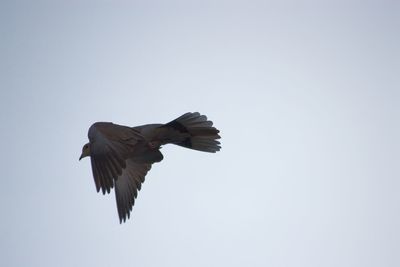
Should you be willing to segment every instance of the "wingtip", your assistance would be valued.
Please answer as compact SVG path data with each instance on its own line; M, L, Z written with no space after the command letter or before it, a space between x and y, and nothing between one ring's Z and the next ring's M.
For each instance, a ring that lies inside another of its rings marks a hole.
M119 220L120 224L125 223L126 222L126 218L124 217L120 217Z

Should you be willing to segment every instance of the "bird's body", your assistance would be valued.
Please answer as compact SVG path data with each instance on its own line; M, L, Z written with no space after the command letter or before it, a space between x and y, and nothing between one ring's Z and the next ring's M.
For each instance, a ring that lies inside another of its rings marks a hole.
M166 124L150 124L133 127L129 127L108 122L96 122L88 130L89 143L83 147L81 158L90 156L93 174L97 191L101 190L104 194L109 192L115 185L115 191L118 211L120 222L125 221L130 215L137 193L144 181L145 176L150 169L153 163L159 162L164 158L160 151L161 145L169 144L173 144L196 150L214 153L220 150L220 142L216 140L220 138L218 130L212 126L212 122L207 120L207 117L196 112L194 113L187 113L176 119Z

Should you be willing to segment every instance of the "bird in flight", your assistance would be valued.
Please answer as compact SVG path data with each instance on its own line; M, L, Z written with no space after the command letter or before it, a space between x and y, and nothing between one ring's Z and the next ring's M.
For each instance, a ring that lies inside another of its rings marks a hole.
M79 160L89 156L91 160L92 171L96 187L97 193L101 190L103 194L110 193L111 189L115 187L115 193L120 223L125 222L130 216L135 200L147 173L150 169L153 163L162 161L163 156L160 150L161 146L167 144L173 144L187 148L205 152L215 153L221 149L220 142L216 139L220 139L219 130L213 127L213 122L207 119L206 115L201 115L197 112L191 113L189 112L165 124L149 124L135 127L131 127L110 123L112 122L96 122L89 128L88 133L89 143L85 144L82 149L82 153Z

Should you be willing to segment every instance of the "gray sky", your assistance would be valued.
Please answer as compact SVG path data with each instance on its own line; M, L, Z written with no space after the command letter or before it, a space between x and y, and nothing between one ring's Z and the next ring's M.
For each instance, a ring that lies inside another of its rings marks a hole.
M0 266L277 266L400 267L400 165L399 14L399 1L213 1L4 1L0 2L1 61L0 92L2 191L0 195ZM87 130L94 121L109 121L133 126L147 123L167 122L188 111L199 111L212 119L222 134L222 151L214 155L171 146L163 147L164 161L153 166L139 195L130 220L125 224L119 225L114 195L96 194L89 160L78 161L82 145L87 142Z

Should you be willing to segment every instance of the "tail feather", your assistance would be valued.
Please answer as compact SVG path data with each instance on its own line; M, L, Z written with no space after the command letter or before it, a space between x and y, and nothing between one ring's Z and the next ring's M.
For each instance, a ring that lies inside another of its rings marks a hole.
M207 137L208 138L202 137L192 137L191 140L191 144L193 149L196 149L202 151L210 152L214 153L220 150L220 142L215 140L213 140Z
M215 139L220 139L219 130L212 126L214 122L207 120L206 115L201 115L197 112L192 113L187 113L172 121L160 127L168 130L165 136L166 143L171 143L188 148L201 151L215 153L221 149L220 142Z

